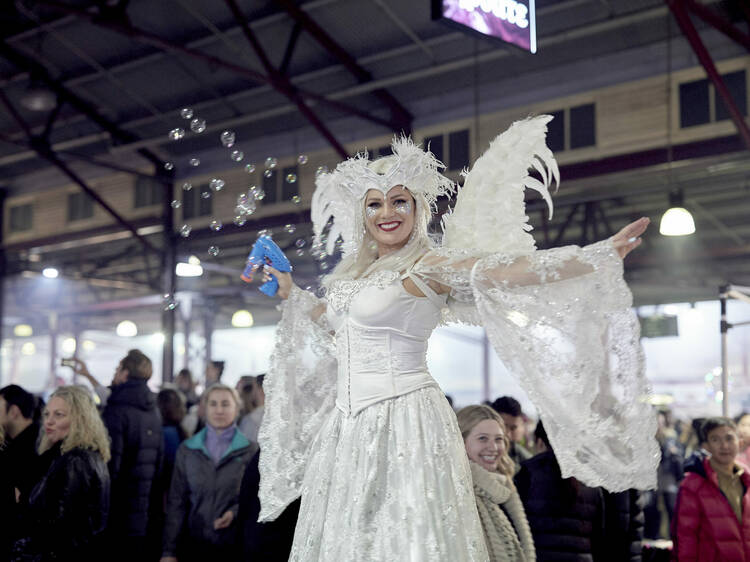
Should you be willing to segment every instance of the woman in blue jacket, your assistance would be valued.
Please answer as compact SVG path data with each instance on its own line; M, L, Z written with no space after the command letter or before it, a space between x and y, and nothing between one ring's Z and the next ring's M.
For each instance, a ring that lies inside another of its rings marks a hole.
M248 441L237 428L236 423L239 411L239 400L234 388L218 383L207 388L202 398L207 420L206 427L181 444L177 452L168 501L161 562L186 562L210 559L229 561L238 559L238 526L235 521L238 509L240 485L246 466L257 448Z

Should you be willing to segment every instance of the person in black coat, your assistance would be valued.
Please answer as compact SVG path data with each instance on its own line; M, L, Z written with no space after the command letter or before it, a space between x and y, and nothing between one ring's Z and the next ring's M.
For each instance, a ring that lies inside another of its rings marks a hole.
M543 451L521 464L521 469L514 479L526 512L533 537L538 561L582 562L607 561L603 551L603 544L605 527L603 494L599 488L590 488L572 478L562 479L560 468L540 420L535 431L537 451Z
M238 517L238 524L242 537L242 560L262 560L266 562L286 562L290 555L300 504L300 498L292 502L276 520L265 523L259 523L258 518L260 511L260 501L258 495L260 479L259 466L260 450L255 453L246 469L241 483Z
M159 540L158 531L163 491L159 485L164 448L161 417L157 407L156 396L148 389L147 382L152 373L152 363L140 350L130 350L118 365L111 387L112 391L102 415L106 427L110 434L112 455L108 466L111 480L111 511L107 534L110 542L113 556L121 560L156 559L159 553Z
M38 420L34 420L37 401L35 397L18 385L12 384L0 389L0 423L3 427L6 440L5 446L0 453L0 463L6 464L11 486L19 491L19 503L25 503L31 490L41 476L37 470L37 443L39 431Z
M639 490L632 489L617 493L604 492L605 523L604 560L611 562L642 562L642 541L644 533L644 521L643 499Z
M110 457L109 444L106 431L91 396L86 389L74 386L62 386L53 393L44 411L44 433L38 449L49 463L49 468L30 493L23 519L21 538L16 541L10 559L14 562L32 561L39 562L66 560L86 562L102 559L100 540L106 525L109 508L109 476L106 464Z

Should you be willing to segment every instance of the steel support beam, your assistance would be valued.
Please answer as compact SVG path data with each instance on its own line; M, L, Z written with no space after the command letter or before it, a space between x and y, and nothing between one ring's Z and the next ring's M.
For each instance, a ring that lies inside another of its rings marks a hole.
M669 7L682 31L705 70L708 76L725 105L747 149L750 150L750 131L744 117L738 109L727 87L717 69L710 54L701 39L689 16L682 0L666 0Z
M12 47L4 41L0 41L0 55L19 68L27 70L31 72L40 79L57 95L58 103L66 103L86 116L103 130L110 134L114 140L126 144L136 142L140 140L135 135L122 129L104 117L90 104L65 87L57 80L52 77L46 67ZM161 173L164 161L151 151L140 147L136 152L155 166L155 170L157 174ZM29 130L29 136L33 137Z
M221 68L228 70L260 84L267 84L277 88L272 78L263 74L243 66L180 44L166 40L154 34L136 27L130 24L106 19L97 14L83 9L79 9L55 0L37 0L38 4L52 8L66 14L74 15L79 18L165 51L179 53ZM300 99L307 99L327 105L340 111L360 117L386 127L391 127L391 123L387 120L379 118L350 105L330 99L323 95L313 93L293 86L293 91Z
M314 39L330 53L343 63L345 68L361 83L372 81L372 75L357 63L355 59L304 11L291 0L276 0L276 3L286 10L296 23L300 24ZM371 92L389 108L395 132L403 131L410 135L413 116L396 98L383 88L379 88Z
M76 184L122 226L129 231L141 242L143 246L160 257L162 252L138 232L136 228L114 210L97 192L89 187L84 180L69 168L54 152L44 140L37 137L30 136L30 144L40 157L46 160L56 167L74 183ZM8 112L21 128L31 135L30 128L15 109L5 94L0 89L0 100Z
M279 72L271 63L260 43L251 29L235 0L224 0L259 59L272 86L295 104L300 112L329 143L343 159L349 156L347 151L339 142L325 124L318 118L286 76Z
M163 295L169 295L168 299L174 299L177 288L176 266L177 260L177 240L174 225L174 215L171 206L173 195L173 187L165 185L162 211L164 228L163 234L164 246L163 258L162 287ZM178 310L163 305L162 320L162 331L164 335L162 366L162 382L172 382L174 371L174 339Z
M302 30L301 25L297 22L295 22L289 37L285 51L281 62L279 66L279 72L284 75L288 75L288 68Z
M730 22L721 17L707 7L692 0L683 0L684 5L691 12L701 19L750 51L750 35L742 31L736 27ZM741 0L739 4L745 4L745 10L750 10L747 6L746 0Z

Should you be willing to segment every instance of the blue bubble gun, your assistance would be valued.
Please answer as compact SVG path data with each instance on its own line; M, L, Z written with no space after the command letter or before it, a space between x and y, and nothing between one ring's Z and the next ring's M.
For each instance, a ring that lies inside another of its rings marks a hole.
M246 266L241 276L242 280L249 283L253 280L253 270L256 265L259 269L268 263L277 270L283 272L292 272L292 267L289 261L277 244L268 236L260 236L256 241L248 257ZM271 279L260 286L259 290L269 296L274 296L278 289L278 281L275 276L271 275Z

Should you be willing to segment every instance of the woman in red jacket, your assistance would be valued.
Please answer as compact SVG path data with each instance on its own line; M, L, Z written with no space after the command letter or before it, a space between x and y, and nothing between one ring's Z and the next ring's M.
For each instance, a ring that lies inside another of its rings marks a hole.
M750 562L750 475L744 472L745 468L734 460L740 450L736 425L729 418L710 418L702 425L703 447L712 455L708 458L693 457L685 465L686 476L680 486L677 500L676 515L672 527L672 536L675 544L672 558L678 562Z

